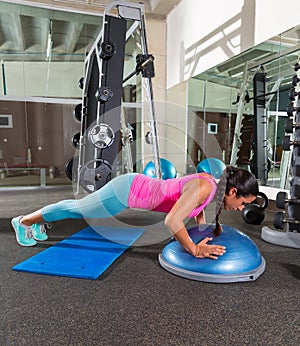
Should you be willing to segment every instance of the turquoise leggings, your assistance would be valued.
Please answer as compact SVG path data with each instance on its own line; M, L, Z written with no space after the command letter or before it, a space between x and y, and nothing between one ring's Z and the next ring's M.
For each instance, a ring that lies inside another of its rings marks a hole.
M128 198L131 184L137 173L129 173L114 178L101 188L98 190L86 196L81 199L65 200L46 206L42 210L42 217L47 222L57 221L69 218L79 219L80 218L104 218L116 215L128 207Z

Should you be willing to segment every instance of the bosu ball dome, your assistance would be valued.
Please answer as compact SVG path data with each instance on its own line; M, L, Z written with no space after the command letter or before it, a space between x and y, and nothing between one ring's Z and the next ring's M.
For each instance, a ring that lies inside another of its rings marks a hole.
M220 236L207 243L222 245L226 247L226 252L216 260L207 258L196 258L185 250L178 241L173 238L164 248L161 254L159 254L159 262L162 267L173 274L194 280L217 283L224 283L248 281L255 281L264 272L266 265L265 261L255 243L246 235L237 229L222 224L223 230ZM209 225L198 225L187 230L192 240L197 243L206 237L212 237L213 226Z

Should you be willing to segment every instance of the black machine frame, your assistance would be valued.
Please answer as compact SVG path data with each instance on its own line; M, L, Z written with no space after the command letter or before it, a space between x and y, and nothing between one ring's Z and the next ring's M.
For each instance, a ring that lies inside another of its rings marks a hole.
M79 82L82 92L82 99L81 104L77 105L77 112L81 125L78 147L78 155L72 159L71 179L76 185L76 192L80 193L82 189L90 193L102 187L115 176L123 144L125 148L128 172L132 172L133 168L130 143L130 132L126 126L122 101L123 83L136 74L141 73L145 84L145 99L148 119L151 130L151 144L156 176L161 178L158 138L151 80L154 76L153 56L148 53L145 23L144 5L118 1L114 1L105 9L103 26L98 36L86 55L84 66L84 75ZM141 53L136 58L136 70L123 80L126 35L128 19L135 22L140 27L141 37Z
M266 103L265 99L266 93L266 73L262 72L258 72L254 75L253 82L253 96L254 108L253 106L254 114L254 138L253 149L254 173L257 179L259 179L265 184L268 178L268 168L267 145L267 126Z

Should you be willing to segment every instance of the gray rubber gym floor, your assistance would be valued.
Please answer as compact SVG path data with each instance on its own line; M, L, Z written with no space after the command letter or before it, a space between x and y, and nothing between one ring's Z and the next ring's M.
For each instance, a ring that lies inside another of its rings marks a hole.
M239 212L223 212L221 216L222 223L239 229L251 237L258 246L267 263L266 271L256 282L216 284L188 280L174 275L161 268L157 259L158 255L168 241L169 234L162 222L164 215L150 212L125 211L115 219L107 219L100 221L106 225L133 225L142 226L147 230L137 244L128 250L97 280L88 280L17 272L10 270L14 265L87 226L85 221L68 220L56 222L49 233L49 240L32 248L24 248L18 245L10 225L11 217L26 213L63 198L74 198L71 187L8 191L1 190L1 218L0 222L1 250L0 268L1 272L0 295L1 312L0 345L85 345L113 346L118 345L249 345L300 345L300 250L276 246L262 241L260 235L262 226L248 225L244 223ZM268 210L263 225L272 226L273 212Z

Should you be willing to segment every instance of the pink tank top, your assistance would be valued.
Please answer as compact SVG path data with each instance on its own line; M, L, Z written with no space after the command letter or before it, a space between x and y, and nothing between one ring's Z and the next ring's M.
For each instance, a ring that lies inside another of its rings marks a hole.
M213 188L210 194L203 203L193 210L191 214L187 217L196 217L212 200L216 191L216 183L213 177L208 175L204 176L196 173L182 177L172 179L164 180L149 177L143 174L139 174L134 178L130 187L130 190L128 198L128 206L131 208L143 209L168 213L180 197L185 183L193 179L204 179L211 182Z

